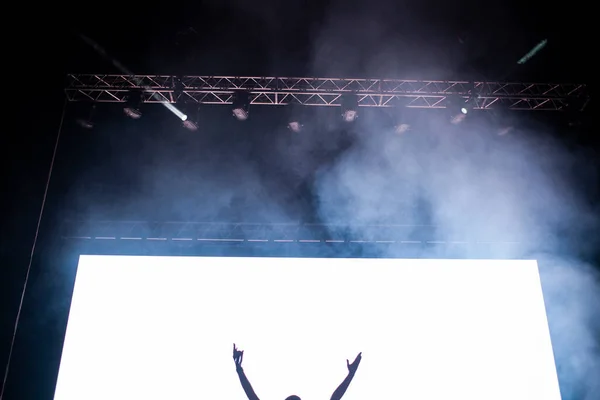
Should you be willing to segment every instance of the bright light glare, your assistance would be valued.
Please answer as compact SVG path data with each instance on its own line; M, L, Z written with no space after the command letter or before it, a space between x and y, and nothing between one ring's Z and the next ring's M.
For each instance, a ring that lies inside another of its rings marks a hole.
M402 123L397 125L396 124L395 131L397 134L401 134L407 132L410 128L410 126L411 125Z
M289 122L288 126L291 131L298 133L301 131L301 127L302 127L300 123L298 122Z
M463 114L467 114L468 112L467 108L463 108L465 107L461 108L461 111Z
M343 114L343 118L345 122L352 122L357 119L358 115L358 112L354 110L346 110Z
M243 121L247 120L248 118L248 112L242 108L236 108L234 109L233 110L233 114L238 120Z
M328 398L347 374L346 359L352 360L360 350L364 358L343 400L394 399L427 400L453 399L470 400L560 400L560 396L538 270L536 261L244 258L81 256L79 264L54 400L197 399L245 399L232 359L232 343L244 350L243 367L260 399L281 400L294 393L305 400Z
M179 118L183 121L187 120L187 116L182 112L178 109L172 104L166 101L161 101L162 104L168 109L172 112Z
M156 92L148 86L144 85L144 81L136 76L132 71L127 68L116 59L109 56L107 52L97 43L87 36L79 34L81 38L101 55L109 59L115 67L119 69L123 73L130 76L134 82L143 88L145 92L149 93L153 99L160 101L159 102L183 121L186 121L183 118L184 114L168 101L166 97L158 92ZM137 119L141 117L141 114L137 115L130 115L130 117Z

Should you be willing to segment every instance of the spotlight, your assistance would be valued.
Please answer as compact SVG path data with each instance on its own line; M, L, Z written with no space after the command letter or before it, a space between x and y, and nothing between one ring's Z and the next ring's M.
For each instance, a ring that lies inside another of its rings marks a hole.
M506 136L510 134L515 128L518 122L515 117L515 112L510 110L508 106L500 103L493 108L488 111L485 115L489 115L490 119L489 121L496 129L496 134L499 136Z
M342 115L345 122L352 122L356 120L358 116L357 113L357 111L353 110L345 110Z
M248 111L242 108L234 108L233 110L233 114L238 120L242 121L247 120L247 119L249 115Z
M342 112L342 116L344 121L349 123L355 121L358 117L358 98L354 95L344 95L341 100Z
M187 119L183 121L183 127L191 131L197 131L198 129L198 125L194 122L188 119Z
M450 121L453 124L458 124L464 121L469 113L473 108L474 99L472 98L465 99L465 98L457 96L458 97L449 98L447 107L451 110L451 114Z
M138 109L140 108L127 107L123 109L125 110L124 111L127 116L133 119L140 119L142 115L140 110Z
M402 134L410 130L410 125L405 123L400 123L395 126L395 132L398 134Z
M140 119L142 116L141 109L141 105L143 102L143 95L141 91L133 91L128 94L126 101L126 104L123 110L125 114L129 117L133 119Z
M183 127L191 131L198 131L199 111L197 105L184 104L184 109L185 113L182 115L181 119L183 123Z
M472 111L475 106L476 102L476 97L471 97L463 101L462 105L460 107L460 113L466 115Z
M90 111L87 117L83 118L83 117L77 119L76 121L79 126L85 129L93 129L94 127L93 117L94 117L96 105L95 104L91 106Z
M233 109L232 109L234 117L240 121L244 121L248 119L249 115L249 109L250 97L249 93L245 92L239 92L234 95L233 102Z
M77 120L77 124L81 127L85 129L93 129L94 125L92 121L85 119L84 119L81 118Z
M298 133L302 130L302 125L297 121L293 121L288 123L288 128L292 131Z
M288 127L291 131L296 133L301 132L303 126L301 122L304 118L304 110L301 104L291 103L285 107L287 107L288 121Z
M395 133L399 135L403 134L409 131L414 123L415 116L413 111L408 108L408 107L400 105L401 106L391 109L392 114L391 117L393 121L393 128Z

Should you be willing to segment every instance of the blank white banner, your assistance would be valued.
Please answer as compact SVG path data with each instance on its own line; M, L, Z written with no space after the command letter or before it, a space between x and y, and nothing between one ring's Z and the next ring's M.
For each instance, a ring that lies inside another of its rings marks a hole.
M246 398L236 373L232 353L233 342L244 352L243 367L260 400L282 400L293 393L305 400L328 399L347 374L346 358L352 360L363 351L362 361L344 400L432 400L449 399L472 400L561 400L538 269L536 261L260 258L82 256L79 264L54 400L166 400L241 400Z

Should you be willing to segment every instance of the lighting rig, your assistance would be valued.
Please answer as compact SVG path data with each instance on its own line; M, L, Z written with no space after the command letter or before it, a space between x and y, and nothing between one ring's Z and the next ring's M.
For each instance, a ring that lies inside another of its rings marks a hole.
M301 106L340 107L342 120L352 124L358 117L360 107L440 109L449 109L454 112L450 122L459 123L473 110L495 110L558 111L565 110L573 103L587 98L587 87L583 84L573 84L506 82L376 79L264 77L216 76L123 75L69 74L66 90L67 99L73 102L86 101L94 103L124 103L124 111L131 118L140 118L142 103L163 103L169 108L208 104L226 105L232 107L232 115L242 122L249 118L251 106L268 105L291 106L296 110L290 113L288 124L290 131L301 132L302 124L298 110ZM177 112L187 129L197 130L199 121L189 120L190 116L187 112ZM396 124L396 130L405 132L407 124L400 121Z
M589 99L586 85L545 83L370 79L215 76L122 75L70 74L65 91L70 102L109 103L123 103L126 114L132 117L141 117L141 105L149 103L161 103L178 115L189 130L198 130L197 108L205 104L230 106L233 116L242 121L249 119L252 106L285 106L289 109L287 123L290 131L301 132L304 106L340 107L342 119L348 124L356 120L363 106L390 109L398 135L411 129L409 109L447 109L454 119L464 120L474 110L490 110L491 114L508 110L539 111L556 111L571 110L576 103L578 111L582 111ZM129 242L224 243L253 242L260 243L373 243L381 245L400 244L410 246L416 244L439 244L430 229L414 234L415 227L397 226L374 226L368 232L361 228L360 235L352 233L352 227L297 224L255 224L175 223L70 221L61 228L63 238L97 242ZM453 246L471 243L503 243L508 246L516 244L509 235L501 238L459 238L442 244ZM89 117L84 125L93 126Z

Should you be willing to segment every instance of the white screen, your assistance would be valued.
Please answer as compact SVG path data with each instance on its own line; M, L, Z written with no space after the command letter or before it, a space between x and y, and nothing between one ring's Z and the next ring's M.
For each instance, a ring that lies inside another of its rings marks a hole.
M362 362L343 399L348 400L400 399L405 400L561 400L537 263L533 261L467 260L247 258L84 256L80 258L54 400L111 399L235 400L246 398L236 373L231 351L234 341L244 352L243 367L260 400L283 400L294 393L304 400L328 399L348 373L346 361L363 352Z

